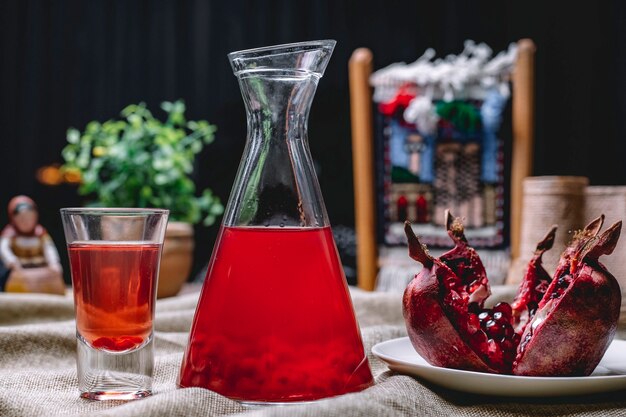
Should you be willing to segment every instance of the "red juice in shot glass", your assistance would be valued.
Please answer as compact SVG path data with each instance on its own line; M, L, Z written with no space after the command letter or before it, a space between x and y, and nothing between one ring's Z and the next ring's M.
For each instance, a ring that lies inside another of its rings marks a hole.
M140 346L151 337L154 308L155 288L161 245L153 243L111 242L75 242L68 245L76 310L77 332L93 348L119 352L135 348Z

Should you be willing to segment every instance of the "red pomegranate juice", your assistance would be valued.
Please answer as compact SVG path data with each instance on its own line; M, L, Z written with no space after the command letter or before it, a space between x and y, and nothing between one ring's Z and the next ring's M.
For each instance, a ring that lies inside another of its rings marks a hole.
M159 265L160 245L147 243L116 243L98 242L96 243L73 243L68 245L75 301L77 329L81 337L89 344L95 348L118 352L135 348L143 344L151 334L157 273Z
M363 389L372 384L372 377L359 333L341 266L330 228L292 228L223 227L212 257L192 327L191 335L183 361L178 384L183 387L199 386L210 389L230 398L245 401L283 402L313 400Z

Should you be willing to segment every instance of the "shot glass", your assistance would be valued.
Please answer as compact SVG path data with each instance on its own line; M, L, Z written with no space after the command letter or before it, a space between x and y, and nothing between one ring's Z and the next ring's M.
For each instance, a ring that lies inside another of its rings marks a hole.
M156 291L161 253L169 211L159 209L95 208L63 208L61 214L69 256L75 306L77 345L77 365L78 381L81 397L94 400L127 400L145 397L152 394L153 352L153 325Z

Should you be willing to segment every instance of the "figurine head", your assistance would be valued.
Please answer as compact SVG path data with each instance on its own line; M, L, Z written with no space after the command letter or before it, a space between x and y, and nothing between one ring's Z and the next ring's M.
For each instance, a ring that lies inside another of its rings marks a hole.
M8 214L11 225L15 228L18 233L28 235L33 234L38 224L38 211L35 202L30 198L23 195L19 195L10 200L8 207Z

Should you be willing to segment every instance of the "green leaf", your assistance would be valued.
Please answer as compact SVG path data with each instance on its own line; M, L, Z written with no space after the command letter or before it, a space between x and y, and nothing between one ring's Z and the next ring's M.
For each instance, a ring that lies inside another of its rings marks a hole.
M164 111L168 112L168 113L172 111L173 107L173 103L168 101L166 101L161 103L161 107Z
M66 146L62 151L62 156L68 165L70 163L74 164L77 154L74 146Z
M152 166L155 170L160 171L172 169L174 164L172 158L155 158L152 163Z
M87 124L85 131L85 133L95 133L99 131L101 127L101 125L100 123L96 121L92 121Z
M148 185L144 185L141 189L141 193L142 197L148 200L153 196L153 194L152 190Z
M69 143L74 144L78 143L80 139L80 133L77 129L73 128L69 128L71 129L68 129L66 138Z
M155 184L159 185L163 185L167 183L168 182L168 178L167 175L161 173L154 175L154 180Z

